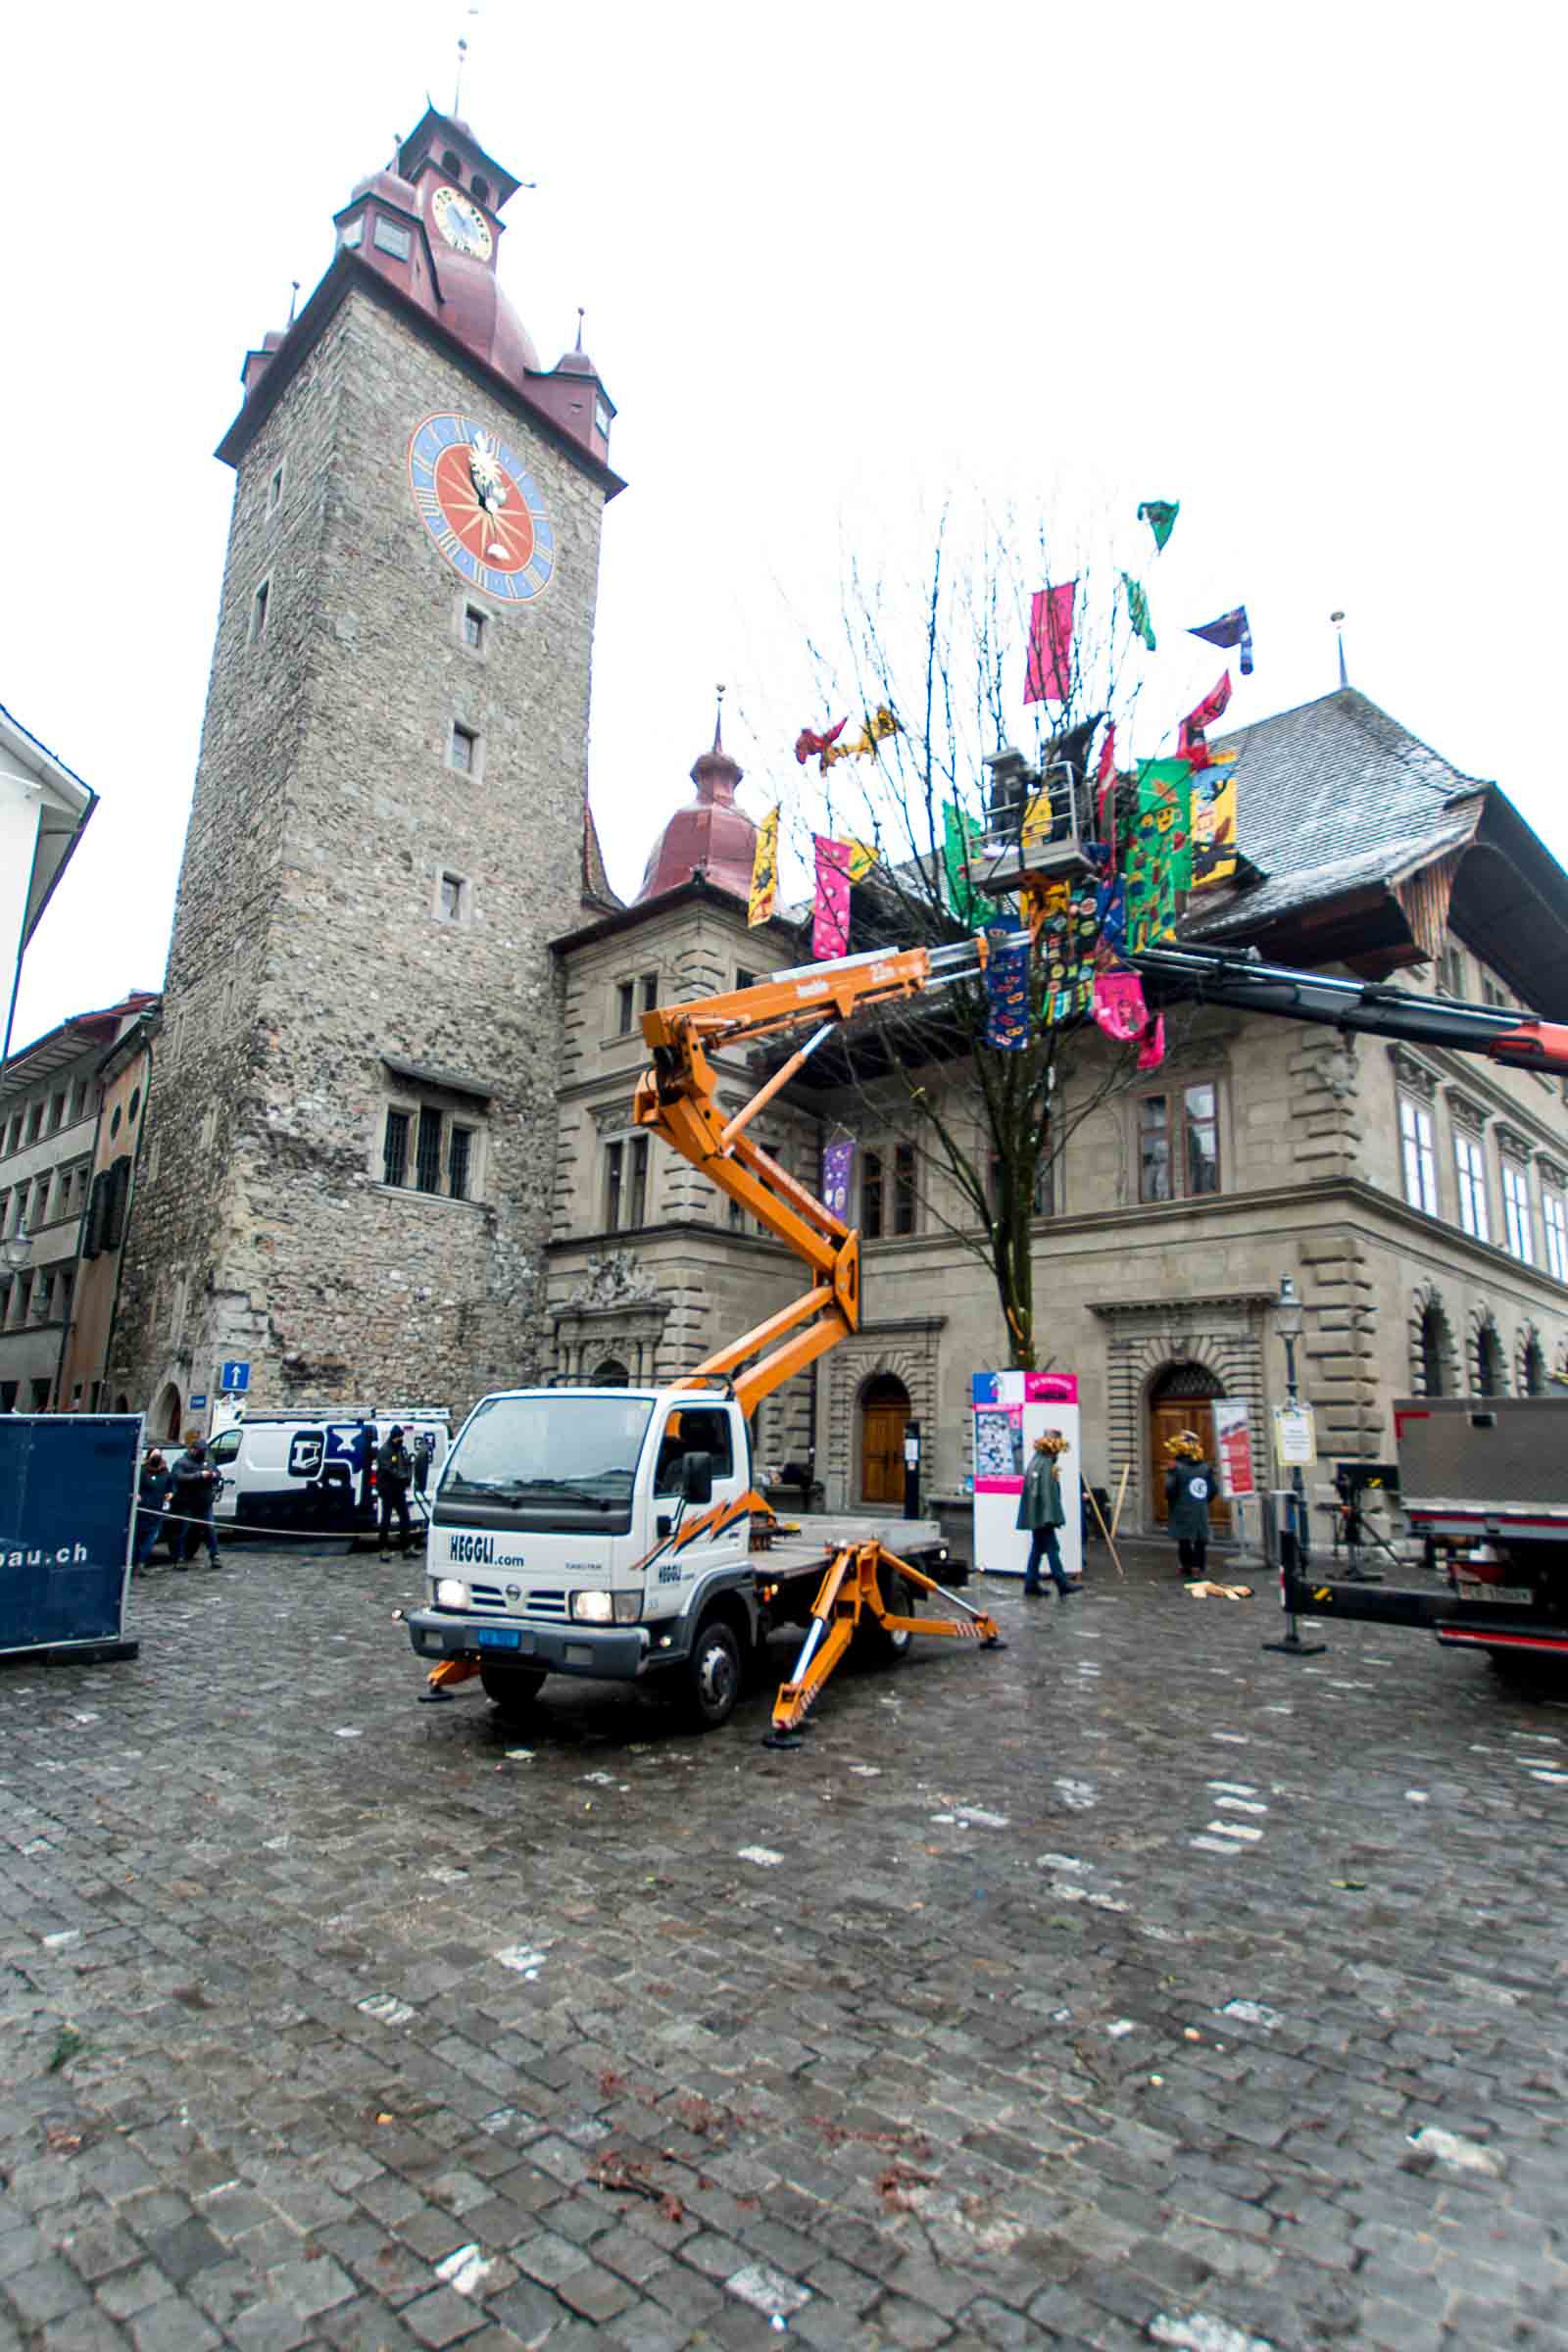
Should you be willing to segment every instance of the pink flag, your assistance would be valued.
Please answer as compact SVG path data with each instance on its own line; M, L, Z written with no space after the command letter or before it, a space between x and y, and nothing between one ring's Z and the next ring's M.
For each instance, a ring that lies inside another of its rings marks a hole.
M1223 714L1231 700L1232 681L1228 669L1213 689L1180 723L1178 734L1178 757L1189 759L1195 774L1211 763L1205 738L1205 729Z
M1152 1071L1158 1068L1164 1059L1165 1046L1163 1014L1156 1016L1152 1029L1147 1033L1137 1058L1137 1068L1141 1071Z
M1140 978L1135 972L1097 972L1094 987L1094 1018L1103 1032L1118 1042L1127 1043L1142 1038L1149 1027L1149 1015Z
M1024 698L1025 704L1042 701L1065 703L1070 699L1075 583L1071 581L1035 594L1032 600L1029 648Z
M839 957L848 952L850 917L850 886L848 871L854 850L854 843L814 835L815 888L812 942L812 955L815 959Z

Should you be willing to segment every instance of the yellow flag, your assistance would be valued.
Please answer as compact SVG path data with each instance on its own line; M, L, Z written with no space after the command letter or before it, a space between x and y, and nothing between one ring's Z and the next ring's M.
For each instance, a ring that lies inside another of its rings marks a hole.
M872 846L851 838L849 845L851 855L847 871L849 881L853 884L862 881L877 862L876 851Z
M780 806L775 807L763 820L758 830L748 912L748 927L756 927L772 918L775 909L777 895L777 857Z

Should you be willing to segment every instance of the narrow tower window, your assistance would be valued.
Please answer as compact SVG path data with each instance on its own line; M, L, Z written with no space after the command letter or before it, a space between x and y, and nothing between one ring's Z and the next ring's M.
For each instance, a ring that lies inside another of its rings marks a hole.
M284 466L280 464L271 474L269 487L268 502L268 513L274 512L280 503L284 476Z
M476 732L455 721L452 730L449 764L461 773L472 775L477 772L479 739Z
M486 632L486 615L472 605L465 607L463 621L463 638L466 645L473 651L482 651Z
M264 636L267 623L270 596L270 581L264 579L255 590L252 603L249 641L254 644Z

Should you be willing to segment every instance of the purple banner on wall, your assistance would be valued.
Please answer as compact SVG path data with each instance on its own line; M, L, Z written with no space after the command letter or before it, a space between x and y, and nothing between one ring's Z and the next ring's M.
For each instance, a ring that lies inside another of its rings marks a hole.
M824 1203L833 1215L847 1224L849 1220L855 1151L854 1140L841 1140L826 1146L822 1157L822 1197Z

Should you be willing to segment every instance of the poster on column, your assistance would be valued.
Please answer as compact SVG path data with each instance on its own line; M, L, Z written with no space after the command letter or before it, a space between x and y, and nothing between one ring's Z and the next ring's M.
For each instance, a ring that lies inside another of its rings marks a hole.
M979 1573L1023 1576L1030 1547L1030 1535L1015 1526L1025 1472L1037 1437L1052 1429L1068 1440L1068 1451L1057 1458L1065 1521L1057 1534L1064 1570L1075 1579L1082 1571L1080 1420L1076 1375L1012 1370L973 1374L974 1509L973 1563Z
M1241 1499L1252 1496L1256 1492L1248 1404L1243 1400L1217 1398L1211 1405L1212 1420L1221 1493L1227 1499Z

